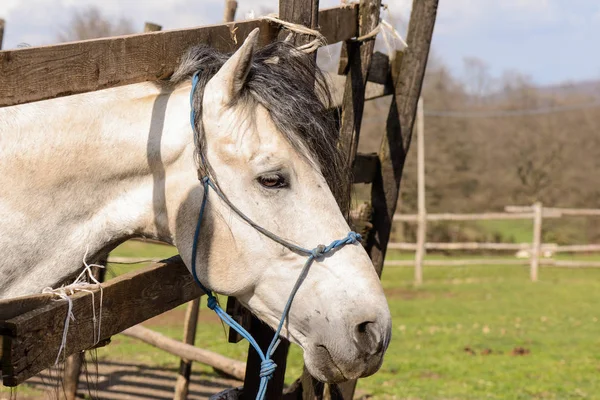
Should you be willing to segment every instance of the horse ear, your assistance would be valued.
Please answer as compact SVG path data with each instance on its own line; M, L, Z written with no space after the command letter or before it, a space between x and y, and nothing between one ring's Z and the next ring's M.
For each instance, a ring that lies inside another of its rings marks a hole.
M238 95L246 81L251 65L255 48L257 45L259 28L255 28L248 36L242 45L221 68L209 83L212 89L217 89L221 96L221 104L228 104Z

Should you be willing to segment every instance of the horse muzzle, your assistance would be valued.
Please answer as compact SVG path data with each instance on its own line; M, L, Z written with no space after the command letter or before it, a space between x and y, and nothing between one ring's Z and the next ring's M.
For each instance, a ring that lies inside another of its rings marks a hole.
M321 340L305 349L305 363L311 375L321 381L331 383L338 383L372 375L380 368L383 362L383 357L388 347L391 336L391 319L388 313L382 313L377 317L355 324L344 332L340 330L334 330L328 335L322 335Z

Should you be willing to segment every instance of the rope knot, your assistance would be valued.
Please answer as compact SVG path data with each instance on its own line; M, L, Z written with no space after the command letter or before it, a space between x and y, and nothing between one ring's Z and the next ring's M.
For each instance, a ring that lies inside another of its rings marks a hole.
M362 237L360 234L353 231L352 231L348 233L347 239L347 243L349 244L353 244L357 242L361 242L362 241Z
M326 247L327 246L325 246L321 244L319 245L311 251L311 254L314 259L318 258L324 255Z
M213 310L217 307L218 303L216 297L215 297L211 295L208 298L207 305L209 309Z
M261 362L261 367L259 376L262 378L266 377L269 381L271 379L277 367L277 366L274 361L270 359L266 359Z

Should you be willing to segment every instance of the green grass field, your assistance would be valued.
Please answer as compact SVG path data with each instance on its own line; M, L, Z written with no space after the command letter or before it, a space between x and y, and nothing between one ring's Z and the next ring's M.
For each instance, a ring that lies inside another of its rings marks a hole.
M503 266L471 266L467 267L425 267L425 285L417 288L412 285L412 268L385 268L382 280L393 317L393 338L382 368L377 374L359 382L358 393L383 399L600 399L600 270L541 268L539 282L531 284L527 267ZM98 350L99 359L142 362L149 365L177 368L179 359L132 339L117 335L110 346ZM224 328L204 306L196 341L197 345L241 360L245 359L247 343L228 345ZM182 307L149 321L144 325L175 338L181 339L184 311ZM169 256L174 252L171 248L130 242L115 251L115 255L145 257ZM293 345L288 365L286 381L290 384L301 372L301 350ZM116 265L110 268L116 275L136 267ZM195 370L211 371L206 367L194 365ZM586 259L600 259L589 255Z

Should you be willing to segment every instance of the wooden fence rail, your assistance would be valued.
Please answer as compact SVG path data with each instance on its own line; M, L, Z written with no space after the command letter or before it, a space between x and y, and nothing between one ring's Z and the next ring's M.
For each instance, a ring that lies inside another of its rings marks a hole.
M195 45L205 44L222 51L235 51L254 28L260 27L259 45L265 45L273 41L279 33L279 25L260 19L177 30L169 30L37 47L0 51L0 107L20 104L74 94L87 92L129 84L168 78L174 71L186 50ZM358 36L358 4L350 4L319 11L319 29L330 45ZM65 69L71 73L65 74Z
M486 213L436 213L426 214L426 221L465 221L488 220L517 220L521 219L532 220L534 216L533 212L519 212L515 213L501 212L490 212ZM418 222L418 214L398 214L394 216L394 221L411 222ZM551 212L544 210L543 215L544 218L560 218L563 214L556 212Z
M0 335L3 339L0 366L4 386L15 386L54 364L62 339L68 307L68 301L58 300L52 294L45 294L11 299L0 302ZM101 344L113 335L202 295L202 291L196 284L179 256L176 256L142 270L128 273L102 284L101 330L99 340ZM97 327L91 317L96 313L100 318L100 288L95 288L85 292L80 292L70 297L72 302L72 312L75 318L70 324L67 334L65 357L96 346L95 335Z
M416 243L395 242L388 245L390 249L415 251L415 260L387 261L386 266L415 266L415 283L422 284L422 265L450 266L471 265L530 265L530 275L532 281L538 281L538 269L540 265L547 266L573 268L582 267L600 267L600 262L574 260L570 261L560 260L541 259L540 256L549 253L600 252L600 244L564 245L559 245L551 243L542 244L542 226L543 218L560 218L566 216L575 216L596 217L600 216L600 209L579 209L544 207L539 202L531 206L506 206L504 212L472 213L442 213L421 215L417 214L410 214L394 215L394 221L415 223L423 225L432 221L468 221L491 220L515 220L519 219L532 220L533 226L533 237L531 243L500 243L466 242L439 243L420 241ZM424 260L419 255L420 250L423 254L427 250L442 250L446 251L463 250L479 250L510 251L529 250L528 260L484 259L444 260Z

